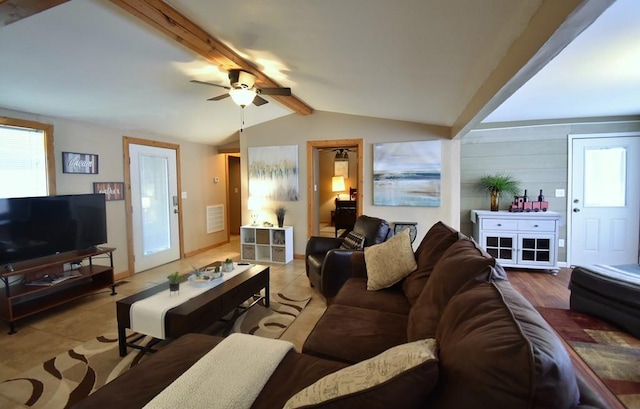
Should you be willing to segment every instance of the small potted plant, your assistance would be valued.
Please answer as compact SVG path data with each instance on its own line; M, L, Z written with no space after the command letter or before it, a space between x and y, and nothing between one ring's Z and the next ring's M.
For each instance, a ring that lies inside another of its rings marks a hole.
M282 228L284 224L284 218L287 211L287 208L282 205L278 205L275 209L275 213L277 218L278 226L278 227Z
M222 271L225 272L229 272L233 271L234 267L234 264L232 259L228 258L222 263Z
M169 281L169 288L170 292L175 292L179 291L179 287L181 278L180 273L176 271L168 275L167 278Z
M212 274L212 278L216 279L221 277L222 275L222 271L220 266L215 266L211 274Z
M502 192L509 193L516 196L520 190L520 182L512 176L505 174L493 174L483 176L478 180L477 185L481 190L486 190L490 193L491 201L491 211L499 211L499 197Z

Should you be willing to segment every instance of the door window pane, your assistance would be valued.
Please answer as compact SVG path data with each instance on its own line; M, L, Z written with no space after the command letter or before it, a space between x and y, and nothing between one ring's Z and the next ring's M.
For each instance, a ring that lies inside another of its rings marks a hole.
M143 254L148 255L163 251L171 248L170 211L168 177L168 163L166 158L149 156L140 156L140 183L142 216L143 246Z
M611 148L588 148L585 150L584 167L584 205L588 207L623 207L626 203L626 164L627 150L623 147L613 147Z

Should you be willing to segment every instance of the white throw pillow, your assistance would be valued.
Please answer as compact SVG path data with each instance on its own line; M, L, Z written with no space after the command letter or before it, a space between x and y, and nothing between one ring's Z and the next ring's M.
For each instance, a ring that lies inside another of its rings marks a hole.
M409 234L409 230L406 229L385 242L365 248L364 254L368 279L367 282L367 289L373 291L389 287L398 282L411 273L416 270L417 266Z
M325 376L293 396L287 401L283 409L308 408L319 406L323 408L376 407L395 407L399 401L416 405L421 405L430 393L438 379L438 362L435 339L426 339L396 346L374 357Z

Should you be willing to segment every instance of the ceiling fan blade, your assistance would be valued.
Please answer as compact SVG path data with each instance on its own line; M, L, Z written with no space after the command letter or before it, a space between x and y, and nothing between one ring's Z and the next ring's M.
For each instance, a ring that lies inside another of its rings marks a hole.
M261 97L257 95L256 95L253 101L253 104L257 106L260 106L265 104L269 102L268 101Z
M258 93L266 95L292 96L291 95L291 88L285 87L276 87L272 88L261 88L257 90Z
M209 101L218 101L226 98L230 96L228 93L226 93L212 98L206 99Z
M190 82L203 85L207 85L217 87L223 88L229 90L230 90L230 87L217 84L213 83L206 82L202 81L194 80L190 80Z

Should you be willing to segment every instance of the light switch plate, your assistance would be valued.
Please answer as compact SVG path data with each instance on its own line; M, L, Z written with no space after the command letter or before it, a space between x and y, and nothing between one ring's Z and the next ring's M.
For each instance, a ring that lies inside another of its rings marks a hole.
M555 197L565 197L565 190L563 189L555 189Z
M187 192L182 192L181 194L181 198L183 199L187 199Z

